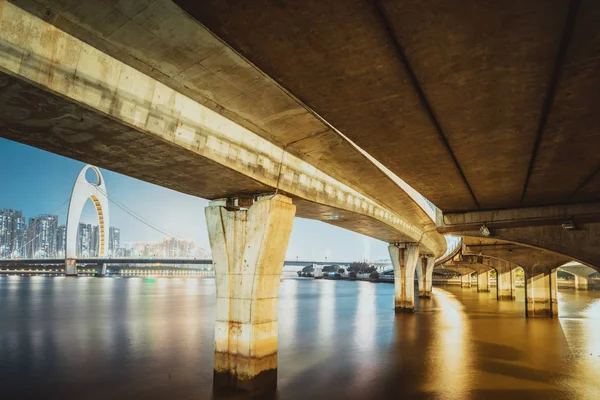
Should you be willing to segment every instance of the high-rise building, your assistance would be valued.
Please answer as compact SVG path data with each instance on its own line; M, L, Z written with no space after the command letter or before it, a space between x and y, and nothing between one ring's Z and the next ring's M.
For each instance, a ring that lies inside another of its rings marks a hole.
M166 238L158 245L159 249L159 254L164 257L170 258L187 257L194 257L194 243L191 241L187 241L174 238Z
M25 255L26 223L21 211L10 209L0 209L0 258L17 258Z
M0 258L8 258L10 254L11 250L12 238L12 229L11 231L12 219L7 215L3 215L5 210L1 210L0 213Z
M79 223L77 237L77 255L80 257L91 257L92 237L92 225L90 224Z
M99 256L100 242L100 233L99 226L95 224L92 228L92 231L90 247L90 256L95 257Z
M108 255L112 257L117 256L119 252L119 250L121 246L120 237L120 229L115 227L110 227L109 232L109 244Z
M64 257L66 253L66 225L62 225L57 228L56 243L56 256L60 258L60 257Z
M25 217L16 217L13 221L13 228L11 256L13 258L17 258L26 256L26 248L27 230L27 226Z
M54 215L44 214L29 219L29 225L27 231L27 256L31 258L47 258L56 256L56 238L58 226L58 216Z

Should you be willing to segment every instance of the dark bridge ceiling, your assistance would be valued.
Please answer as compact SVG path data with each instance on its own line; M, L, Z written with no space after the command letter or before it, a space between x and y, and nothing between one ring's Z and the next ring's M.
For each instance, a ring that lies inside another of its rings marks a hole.
M597 201L600 197L600 3L596 0L578 1L467 0L457 1L434 0L372 1L346 0L277 0L229 1L217 0L176 0L177 4L425 196L445 211L503 208L531 205Z

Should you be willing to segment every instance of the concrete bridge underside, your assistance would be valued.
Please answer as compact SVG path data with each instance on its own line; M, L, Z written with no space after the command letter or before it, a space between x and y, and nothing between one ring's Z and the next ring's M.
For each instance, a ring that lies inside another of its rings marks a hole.
M408 290L419 259L425 276L430 276L434 257L443 255L447 243L436 230L425 200L388 174L337 132L337 142L319 148L351 152L343 167L296 149L292 146L303 138L281 145L234 121L227 112L211 103L212 109L141 71L111 56L4 0L0 1L0 135L4 137L179 191L213 200L205 211L216 273L218 306L216 331L215 382L250 390L271 387L276 380L277 354L277 300L280 275L294 215L319 220L392 243L390 249L400 249L395 260L400 278L396 295L397 310L413 312L414 293ZM307 109L273 111L272 116L262 115L279 126L308 130L306 138L325 134L317 124L325 124ZM259 80L294 100L264 75ZM217 78L212 76L200 84L209 87ZM218 40L209 35L206 44L214 42L225 48ZM241 108L250 107L255 98L248 98ZM307 126L302 118L312 119ZM196 22L192 29L202 28ZM276 96L273 105L280 105Z
M214 248L229 242L228 232L242 232L239 243L273 236L272 225L255 230L239 220L253 215L253 221L273 221L273 214L287 222L294 205L296 215L332 223L391 243L390 252L395 271L397 311L413 311L415 272L426 297L434 259L445 250L442 232L466 237L461 256L474 257L482 291L491 267L499 273L498 299L513 299L514 268L522 267L526 275L528 317L556 316L556 269L572 259L593 267L600 266L600 146L598 106L600 89L600 2L559 0L547 5L513 0L506 2L406 0L323 2L267 1L244 2L168 0L101 2L58 0L21 0L13 2L42 20L33 19L5 0L0 0L0 97L0 135L186 193L212 199L236 197L249 208L239 209L219 200L210 206L211 219L222 223L222 234L210 238ZM269 321L255 320L254 316L219 314L222 321L236 322L221 331L267 336L264 347L219 359L230 385L273 368L276 331L269 327L277 316L270 311ZM228 267L217 273L221 303L268 307L260 293L234 290L246 274L237 263L245 253L220 249ZM250 270L276 278L277 271L265 270L264 261L282 259L280 254L258 253ZM423 199L394 174L426 196L444 212L434 224ZM260 363L246 362L254 350L262 355ZM246 376L235 375L239 366Z
M424 223L423 213L368 159L340 136L341 132L439 207L449 220L439 228L441 233L474 236L482 223L497 223L494 213L535 213L544 206L568 208L584 203L598 208L600 193L599 117L600 70L600 3L594 0L559 0L546 4L510 0L499 3L470 0L457 3L432 0L318 1L260 0L245 4L222 1L159 0L104 2L74 2L66 0L22 0L15 2L32 13L209 108L215 110L393 210L409 210ZM559 252L589 265L600 265L600 212L571 214L565 210L543 223L525 218L519 227L494 226L495 237ZM561 222L575 217L578 231L562 232ZM479 220L479 226L451 223L451 219Z
M108 100L101 112L137 128L148 128L156 135L137 140L131 132L124 147L113 137L95 147L105 149L102 155L90 149L99 137L70 139L78 145L67 149L61 138L53 139L39 135L36 139L15 131L3 136L77 159L88 158L91 163L186 193L211 199L234 195L245 196L273 191L280 171L279 187L294 198L299 216L317 219L345 227L356 226L365 234L391 242L407 239L356 215L360 221L349 223L344 208L333 212L329 199L322 200L285 190L303 183L298 180L309 179L308 185L316 183L309 172L292 167L299 160L306 162L308 170L316 168L340 183L367 196L385 208L401 216L408 223L422 228L424 243L430 235L436 243L431 251L437 254L446 247L441 235L432 234L435 224L426 211L429 207L420 195L410 195L326 122L276 82L239 55L171 1L124 2L114 5L87 2L77 3L59 0L51 2L39 1L20 1L17 5L77 38L113 59L104 65L104 76L89 76L97 98L118 98L119 104ZM226 152L214 163L191 158L190 149L207 156L204 150L209 134L219 133L204 126L204 138L189 138L198 121L189 121L190 116L199 106L224 117L216 123L239 126L234 137L218 138L219 152ZM47 49L40 54L42 60L33 60L31 73L47 81L46 73L62 66L77 71L77 80L85 78L77 65L79 49L76 45L69 54ZM90 131L109 136L109 126L102 130L103 120L91 116L82 120L61 119L73 135L77 132ZM137 92L123 86L118 77L124 65L144 76L144 82L136 81ZM123 109L116 116L107 109L124 104L139 116L123 120ZM239 139L241 130L251 131L255 138L246 141L240 150L231 145ZM183 111L173 103L176 96L195 104ZM141 127L139 122L150 113L150 127ZM111 131L113 136L127 128L118 123ZM183 181L170 166L178 164L177 174L190 177ZM56 61L61 57L75 58L68 63ZM41 120L53 118L49 114L36 116ZM245 176L224 170L223 165ZM167 86L172 93L158 93ZM163 96L156 105L153 95ZM260 149L247 148L249 144L259 145ZM118 96L111 96L116 87L120 92ZM49 103L31 92L37 100ZM155 171L154 165L161 165L161 171ZM305 204L308 199L316 204ZM244 158L244 149L250 154ZM169 146L169 141L178 146Z
M99 166L169 188L208 199L227 197L249 198L278 190L294 199L298 216L320 220L389 242L420 241L431 253L441 255L445 249L445 240L434 229L434 222L400 187L395 189L406 206L393 211L366 195L323 172L307 162L167 86L7 3L2 1L3 16L0 43L0 82L2 86L0 120L4 137Z
M447 213L600 201L600 155L594 150L600 146L600 117L596 111L600 101L600 47L600 4L595 0L559 0L546 3L511 0L499 2L474 0L441 2L437 0L311 1L306 2L261 0L233 6L227 1L175 0L181 7L354 141ZM402 149L403 157L389 150ZM429 162L421 166L424 156Z

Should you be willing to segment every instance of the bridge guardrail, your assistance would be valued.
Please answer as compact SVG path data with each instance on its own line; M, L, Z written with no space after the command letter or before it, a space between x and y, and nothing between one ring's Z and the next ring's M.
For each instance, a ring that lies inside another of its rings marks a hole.
M462 238L458 237L458 239L456 242L454 247L452 247L448 246L446 253L435 261L434 266L442 265L444 263L450 260L459 253L462 248Z

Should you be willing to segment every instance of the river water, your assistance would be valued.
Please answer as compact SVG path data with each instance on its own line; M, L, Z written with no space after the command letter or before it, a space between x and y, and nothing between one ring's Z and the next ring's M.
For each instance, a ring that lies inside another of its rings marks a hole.
M282 281L280 289L278 399L518 399L523 398L600 399L600 292L560 291L560 318L551 320L527 320L524 316L523 290L519 288L517 302L496 302L494 292L479 295L476 290L453 287L434 288L434 299L418 301L414 315L395 315L393 311L393 284L287 278ZM86 278L8 277L0 277L0 399L42 398L47 399L212 399L213 334L215 299L215 287L213 278Z

